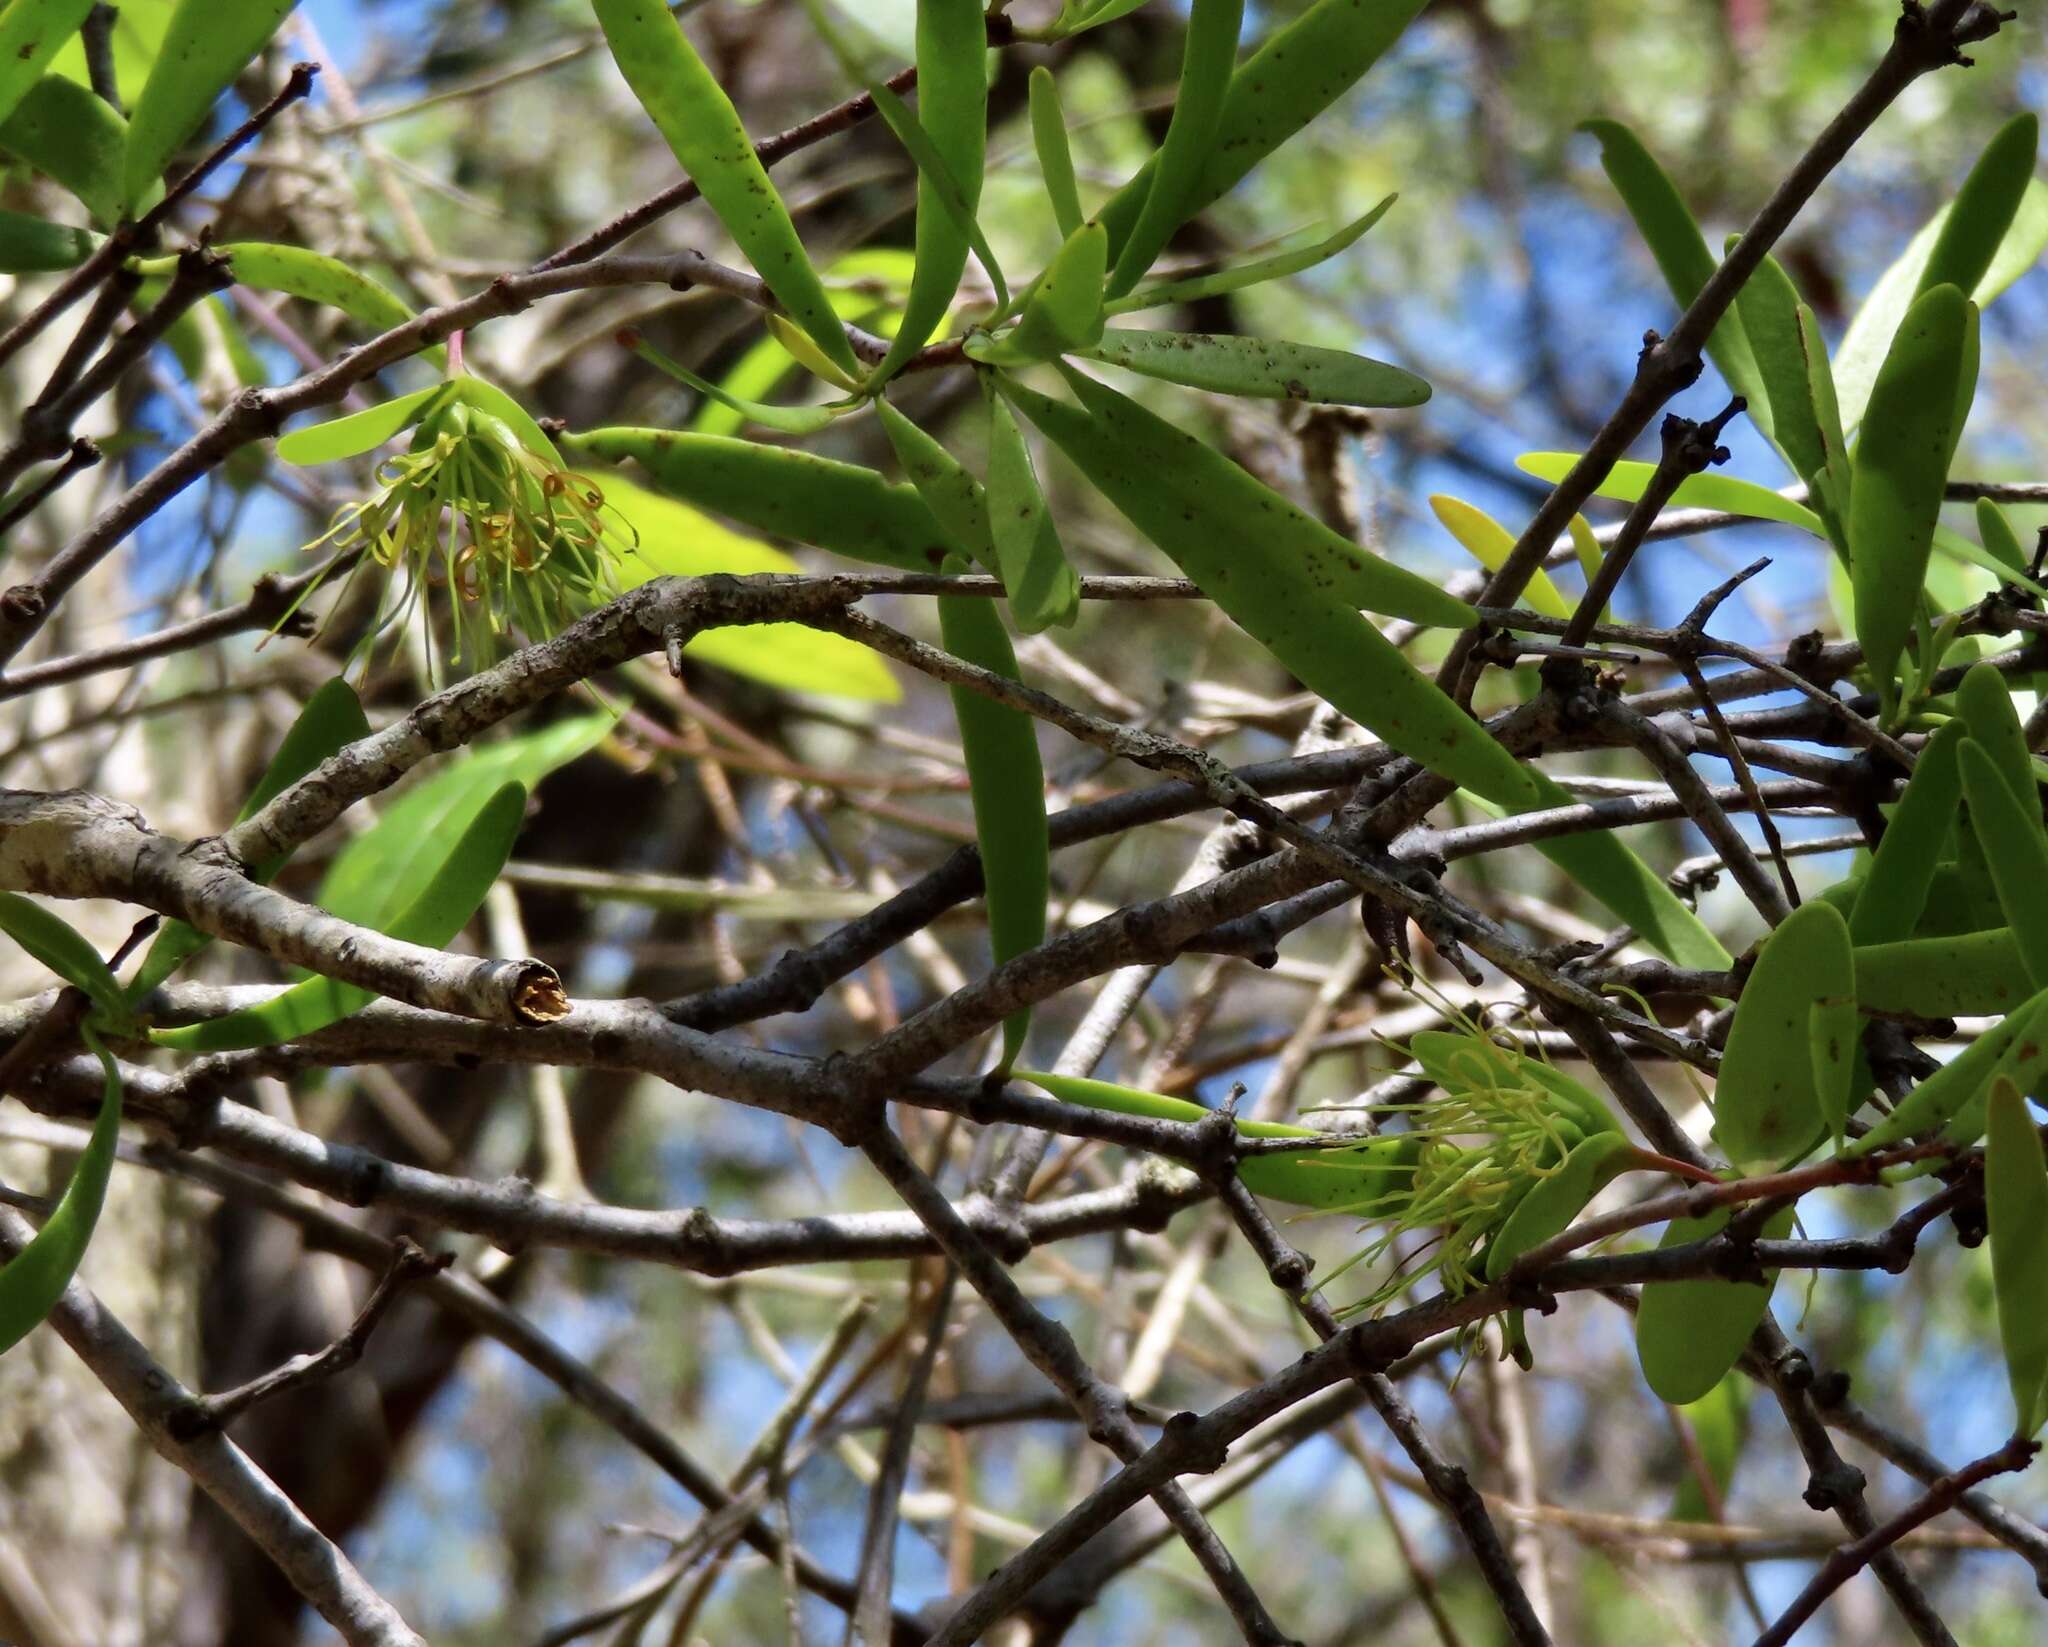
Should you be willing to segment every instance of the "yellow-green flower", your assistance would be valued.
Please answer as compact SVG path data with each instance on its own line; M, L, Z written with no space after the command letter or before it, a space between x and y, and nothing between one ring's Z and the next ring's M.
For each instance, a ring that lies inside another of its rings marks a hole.
M374 494L341 507L327 531L307 547L362 551L350 581L377 567L389 572L375 619L355 649L360 658L419 612L433 660L433 611L438 591L447 598L453 637L447 658L458 669L487 664L514 630L527 641L540 641L619 592L616 557L633 551L633 532L588 477L569 472L537 427L524 432L513 424L528 422L497 390L461 377L421 403L410 450L378 464ZM351 418L320 427L336 435L318 448L323 458L346 454Z

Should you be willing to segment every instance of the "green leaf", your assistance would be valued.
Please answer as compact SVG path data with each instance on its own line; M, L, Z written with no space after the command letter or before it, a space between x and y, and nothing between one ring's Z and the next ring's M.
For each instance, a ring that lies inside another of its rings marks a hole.
M1961 800L1961 779L1956 753L1968 729L1958 719L1941 727L1923 748L1875 852L1849 924L1852 941L1860 949L1905 939L1917 929Z
M58 915L31 899L11 892L0 892L0 929L30 957L87 996L102 1021L109 1027L124 1025L130 1017L122 989L94 946Z
M447 944L466 926L504 866L525 817L526 787L513 781L496 790L443 853L432 850L437 841L450 840L449 833L410 843L416 860L426 865L425 884L388 925L367 922L403 942L438 948ZM326 976L314 976L260 1004L184 1028L151 1031L153 1042L184 1051L225 1051L270 1045L309 1035L355 1013L377 998L376 992Z
M747 400L704 378L646 342L636 331L629 329L618 334L618 341L639 357L708 399L733 411L747 421L794 435L814 434L831 425L850 406L850 402L819 406L786 406ZM835 362L834 369L844 372Z
M1646 242L1680 310L1688 309L1719 266L1690 212L1661 166L1628 128L1612 120L1590 120L1579 126L1600 141L1602 165ZM1705 348L1731 389L1746 399L1751 419L1768 435L1772 432L1767 401L1741 315L1733 307L1716 325Z
M140 96L161 47L177 0L120 0L114 11L110 33L117 89L124 105L131 108ZM80 35L75 35L61 48L50 72L90 91L91 74Z
M1444 494L1432 494L1428 500L1434 515L1459 544L1488 570L1496 570L1507 560L1515 541L1512 535L1489 515L1466 502ZM1538 569L1530 578L1523 595L1524 604L1533 611L1561 619L1569 619L1572 609L1545 571Z
M0 121L11 114L46 71L60 48L77 32L91 8L92 0L13 0L0 11Z
M2001 1077L1993 1083L1988 1106L1985 1160L1985 1195L1997 1316L2017 1414L2016 1433L2031 1438L2044 1420L2044 1381L2048 1381L2048 1247L2048 1169L2037 1128L2021 1094L2012 1082Z
M57 73L39 78L0 125L0 150L31 165L77 196L101 226L111 228L122 215L124 159L127 139L127 122L91 90Z
M1184 221L1221 197L1279 147L1342 98L1394 42L1421 8L1425 0L1379 0L1368 8L1355 0L1316 0L1296 20L1276 30L1231 76L1198 179L1177 204ZM1108 230L1113 259L1131 232L1150 196L1152 178L1162 159L1156 155L1107 203L1099 215Z
M1410 757L1491 801L1519 811L1571 803L1572 796L1539 771L1517 760L1352 610L1351 602L1423 621L1457 623L1462 604L1429 582L1378 561L1300 511L1211 448L1092 380L1070 372L1067 379L1089 408L1085 413L1014 385L1012 401L1138 529L1146 534L1239 625L1317 693ZM1611 835L1596 834L1542 843L1541 849L1668 956L1686 965L1726 965L1726 953L1653 873Z
M1264 1197L1329 1212L1349 1212L1368 1217L1405 1193L1413 1178L1416 1139L1411 1134L1372 1138L1358 1145L1254 1155L1239 1162L1238 1176L1247 1188ZM1115 1113L1192 1123L1210 1119L1214 1112L1192 1102L1095 1079L1016 1069L1013 1077L1039 1087L1061 1101ZM1278 1122L1238 1121L1238 1131L1247 1138L1327 1137L1308 1128Z
M724 436L619 427L563 437L563 443L577 458L617 463L632 458L662 494L732 519L754 530L901 570L935 573L953 544L944 528L913 486L889 483L879 472L808 453Z
M1068 381L1088 405L1086 413L1014 386L1012 401L1140 531L1144 532L1243 629L1321 696L1412 758L1489 800L1518 811L1572 803L1564 788L1511 755L1348 606L1352 602L1424 621L1455 622L1456 600L1427 581L1365 557L1362 551L1298 510L1214 450L1120 395L1071 372ZM1596 834L1541 843L1542 850L1670 958L1686 965L1726 965L1726 952L1649 869L1610 834Z
M1734 477L1715 474L1697 474L1682 480L1668 506L1712 509L1797 526L1823 539L1828 535L1820 517L1810 508L1760 485ZM1597 495L1624 502L1636 502L1647 488L1657 466L1649 462L1618 460L1595 491ZM1581 460L1577 454L1561 452L1532 452L1516 458L1517 468L1554 484Z
M1844 427L1853 432L1860 424L1880 366L1910 304L1925 291L1922 280L1954 208L1953 202L1944 205L1915 236L1899 259L1886 270L1854 316L1836 354L1834 366ZM2048 184L2035 178L2028 183L1999 250L1969 293L1981 309L2030 270L2048 247Z
M1951 202L1916 284L1916 298L1945 283L1973 295L1987 274L2020 209L2025 194L2033 182L2038 141L2038 119L2032 112L2015 115L1996 133Z
M426 894L438 870L437 858L421 844L444 842L468 830L503 784L516 783L531 791L546 776L594 747L610 730L614 716L601 714L573 718L496 743L464 751L457 759L398 798L368 831L349 840L331 862L315 900L324 910L356 924L390 931L384 923Z
M1000 966L1044 943L1049 882L1049 845L1044 799L1044 781L1032 717L966 688L953 687L951 695L966 761L983 872L993 965ZM940 596L936 603L945 647L957 657L1012 680L1020 679L1014 654L992 602L983 598ZM1023 1050L1032 1014L1026 1007L1005 1019L1001 1069L1006 1072Z
M1955 705L1971 739L1987 754L2026 813L2038 817L2040 806L2034 762L2004 675L1990 664L1981 661L1968 669L1955 694Z
M1782 1163L1804 1151L1835 1117L1826 1113L1817 1088L1811 1010L1818 1004L1848 1001L1853 1019L1856 979L1847 923L1831 904L1814 900L1799 907L1765 939L1738 1003L1717 1079L1714 1134L1731 1162L1743 1170Z
M1987 497L1976 500L1975 512L1980 537L1986 550L2014 572L2024 573L2028 565L2028 559L2010 520L1996 502Z
M283 461L300 466L318 465L358 456L384 444L424 417L441 398L451 393L448 383L437 383L359 412L334 418L287 433L278 439L275 451Z
M1920 602L1934 532L1958 430L1959 378L1974 361L1975 309L1954 286L1940 286L1919 298L1908 312L1873 389L1867 425L1854 455L1851 509L1848 524L1856 635L1877 690L1888 704L1896 698L1898 663Z
M1419 578L1389 566L1376 578L1355 547L1293 508L1223 456L1114 393L1077 377L1071 380L1090 408L1084 412L1013 385L1012 401L1138 529L1146 534L1239 625L1314 690L1411 757L1482 793L1501 792L1521 800L1530 788L1522 766L1351 608L1355 597L1366 596L1382 607L1455 623L1443 604L1460 604ZM1430 591L1427 600L1410 592L1410 581Z
M1220 135L1219 121L1229 94L1245 0L1191 0L1179 83L1166 137L1150 165L1144 200L1127 234L1120 236L1115 264L1109 278L1108 295L1121 297L1132 289L1164 248L1175 230L1198 210L1203 177Z
M1144 375L1218 393L1248 397L1370 407L1412 407L1428 401L1431 391L1427 381L1398 367L1347 352L1296 343L1230 335L1213 335L1111 328L1090 351L1094 357Z
M1372 555L1295 506L1220 452L1101 383L1067 369L1066 381L1088 410L1082 414L1015 385L1011 398L1119 508L1169 555L1179 559L1183 551L1210 566L1213 584L1230 585L1232 566L1239 574L1233 598L1262 604L1242 587L1275 572L1320 594L1319 605L1334 610L1333 602L1433 625L1459 627L1471 620L1471 608L1435 582ZM1093 456L1090 440L1100 440L1115 459ZM1204 591L1230 611L1230 601L1205 582ZM1126 503L1142 506L1146 521L1132 514ZM1199 532L1207 548L1190 542Z
M1616 1132L1600 1132L1577 1143L1553 1171L1535 1181L1519 1199L1488 1246L1484 1271L1487 1281L1498 1280L1518 1257L1567 1229L1605 1185L1630 1166L1639 1153L1626 1137Z
M52 1312L73 1277L91 1239L104 1200L118 1146L123 1085L115 1062L88 1025L80 1030L84 1043L101 1063L105 1077L102 1099L90 1138L54 1211L29 1243L0 1269L0 1354L12 1347Z
M1777 1275L1772 1271L1764 1284L1710 1280L1647 1283L1642 1289L1635 1331L1639 1360L1647 1383L1660 1398L1677 1406L1703 1399L1737 1363L1767 1310ZM1674 1219L1659 1244L1660 1249L1691 1244L1716 1234L1729 1223L1732 1211L1723 1209L1699 1219ZM1791 1232L1795 1210L1786 1207L1764 1225L1764 1238L1781 1239Z
M990 575L1000 576L984 488L940 443L894 408L886 399L878 397L874 405L892 448L933 523L936 538L970 554ZM944 560L943 552L933 553L933 568Z
M371 730L356 693L343 677L334 677L316 689L286 734L270 763L238 813L238 824L257 814L279 794L347 744L368 736ZM187 960L213 940L181 920L169 920L159 932L124 997L137 1004ZM289 860L288 853L251 867L247 877L259 884L269 884Z
M1684 1405L1683 1416L1691 1428L1697 1452L1715 1492L1716 1502L1724 1505L1745 1435L1750 1384L1743 1376L1733 1373L1723 1377L1704 1398ZM1709 1506L1706 1491L1696 1473L1689 1471L1680 1483L1670 1515L1672 1520L1702 1522L1721 1520Z
M1064 241L1081 228L1084 220L1077 180L1055 77L1044 64L1033 67L1028 79L1029 119L1036 153L1058 230Z
M1970 809L1971 822L1984 851L2000 901L2015 938L2028 978L2036 989L2048 985L2048 835L2043 832L2038 803L2024 807L1990 753L1972 737L1960 745L1959 760L1964 794Z
M971 222L981 196L987 124L987 36L982 0L921 0L916 9L918 88L917 124L946 172L944 179L919 173L915 272L901 323L875 379L882 382L923 345L949 312L966 265L971 239L946 191L955 188Z
M1852 472L1835 382L1826 346L1813 311L1802 304L1798 311L1799 340L1807 368L1810 403L1826 461L1812 478L1816 502L1832 523L1831 536L1839 553L1847 557L1846 525L1852 493Z
M1859 1138L1849 1142L1840 1153L1845 1159L1867 1155L1948 1125L1980 1098L2003 1060L2024 1038L2037 1039L2035 1032L2048 1017L2048 989L2027 998L1991 1030L1981 1034L1898 1103L1894 1110Z
M661 0L593 0L594 10L621 73L702 195L786 311L842 370L856 376L861 369L782 200L761 163L732 102Z
M146 83L131 112L124 170L124 198L131 213L156 185L173 157L199 127L217 99L295 9L296 0L179 0Z
M1026 297L1016 324L995 336L971 336L966 347L970 358L989 365L1022 366L1094 348L1103 336L1103 289L1108 241L1100 222L1088 222L1070 236Z
M1379 221L1399 197L1390 193L1363 215L1320 242L1246 262L1233 262L1232 266L1210 274L1173 279L1148 286L1106 304L1105 312L1111 316L1172 304L1190 304L1206 298L1223 295L1310 269L1344 252Z
M897 702L901 693L886 664L867 648L846 637L792 622L730 626L701 632L684 647L684 655L786 690L819 693L872 702ZM660 575L799 573L801 565L783 552L735 532L692 507L642 489L615 476L584 476L637 532L636 550L621 561L619 583L627 589Z
M1739 292L1736 307L1769 408L1768 423L1775 442L1797 474L1811 484L1827 463L1828 449L1816 412L1809 364L1801 333L1799 296L1789 276L1778 262L1767 255Z
M1999 1016L2015 1010L2031 991L2018 943L2009 925L1971 932L1879 942L1855 949L1857 1000L1866 1010L1934 1018L1953 1016Z
M1034 470L1026 441L991 374L980 374L990 419L990 447L987 510L992 548L1017 627L1027 634L1074 622L1079 607L1080 583L1065 555Z
M96 247L97 237L85 229L64 225L23 213L0 209L0 273L17 274L52 272L71 268L83 263Z

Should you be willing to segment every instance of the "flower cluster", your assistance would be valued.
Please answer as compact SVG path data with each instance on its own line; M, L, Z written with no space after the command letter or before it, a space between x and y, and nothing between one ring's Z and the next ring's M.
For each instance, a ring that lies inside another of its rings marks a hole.
M473 669L491 661L512 629L530 641L544 639L619 592L617 557L634 549L634 532L589 478L566 469L539 431L526 436L469 386L474 380L456 379L423 405L409 450L379 463L373 495L342 506L327 531L307 547L359 551L351 581L374 566L390 572L372 621L354 652L367 657L382 636L397 634L418 612L426 635L430 672L436 672L429 592L448 590L452 620L448 664Z

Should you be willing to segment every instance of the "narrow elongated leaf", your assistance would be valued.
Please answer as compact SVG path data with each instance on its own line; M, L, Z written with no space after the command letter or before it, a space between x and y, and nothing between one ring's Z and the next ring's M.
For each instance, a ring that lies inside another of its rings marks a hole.
M1710 1280L1649 1283L1642 1288L1636 1327L1637 1354L1647 1383L1660 1398L1677 1406L1703 1399L1739 1360L1768 1307L1777 1276L1772 1271L1764 1284ZM1673 1220L1659 1244L1660 1249L1691 1244L1716 1234L1730 1222L1731 1211L1721 1210L1700 1219ZM1790 1233L1795 1212L1787 1207L1767 1221L1763 1233L1768 1239L1781 1239Z
M1768 254L1737 295L1737 310L1769 407L1769 426L1776 444L1799 476L1811 483L1827 462L1827 446L1815 412L1807 356L1801 337L1798 294L1788 274Z
M1147 376L1220 393L1257 398L1375 407L1411 407L1428 401L1431 391L1427 381L1398 367L1343 351L1261 338L1110 328L1090 352L1094 357Z
M1066 558L1034 470L1028 446L1006 401L988 374L983 374L983 388L990 415L990 447L987 507L991 542L1014 619L1025 634L1036 633L1053 624L1072 624L1079 608L1080 582Z
M1488 570L1497 570L1506 560L1514 545L1514 536L1484 511L1446 494L1432 494L1428 500L1434 515L1459 544ZM1523 603L1534 611L1565 620L1571 615L1571 608L1547 574L1539 568L1524 587Z
M22 160L60 184L78 198L101 226L111 228L121 216L123 204L123 173L128 123L93 91L60 74L48 73L37 80L0 125L0 151Z
M1827 534L1821 519L1812 509L1755 483L1719 474L1688 475L1672 496L1669 507L1708 508L1796 526L1824 539ZM1623 502L1636 502L1647 488L1657 465L1625 459L1615 463L1595 494ZM1580 461L1578 454L1559 452L1531 452L1517 457L1515 466L1545 481L1558 482Z
M916 9L917 121L971 217L980 200L987 124L986 27L982 0L922 0ZM920 172L918 192L915 272L899 329L875 378L881 382L923 345L951 308L969 253L969 236L943 192L946 184Z
M2002 1015L2016 1009L2032 990L2014 931L2007 925L1972 932L1880 942L1855 949L1858 1002L1872 1012L1908 1013L1927 1018Z
M724 436L620 427L564 437L563 443L578 459L617 463L631 458L660 492L762 532L900 570L935 572L954 543L939 520L913 486L889 483L879 472L808 453Z
M1705 1467L1707 1484L1703 1484L1696 1472L1688 1472L1680 1482L1670 1514L1673 1520L1699 1522L1720 1521L1717 1509L1725 1503L1747 1430L1748 1401L1753 1385L1739 1374L1730 1372L1701 1400L1683 1405L1683 1416L1691 1429L1695 1449ZM1712 1506L1708 1498L1709 1484L1715 1497Z
M1968 730L1961 721L1950 721L1924 746L1877 848L1850 921L1851 939L1858 946L1886 944L1906 938L1916 930L1961 800L1961 779L1956 753Z
M1967 359L1976 310L1955 287L1941 285L1917 300L1908 312L1874 388L1867 425L1853 457L1853 498L1848 522L1856 633L1875 684L1888 703L1897 695L1897 664L1916 614L1958 427L1958 379Z
M1964 794L1969 804L1972 825L1982 846L2003 908L2029 978L2036 989L2048 985L2048 836L2043 831L2037 802L2030 810L2016 797L1994 759L1973 737L1960 745L1959 760Z
M285 789L344 746L370 734L370 728L354 689L341 676L317 687L280 743L279 748L237 815L238 823L255 815ZM182 921L170 920L161 928L125 994L128 1000L137 1003L212 939ZM290 855L283 855L249 868L248 877L259 884L269 884L285 865Z
M30 214L0 209L0 274L26 274L52 272L72 268L84 262L94 251L98 238L85 229L53 222Z
M1802 304L1798 311L1799 339L1807 370L1810 401L1826 461L1812 478L1818 505L1833 524L1833 538L1839 553L1847 555L1846 525L1852 494L1852 473L1833 371L1814 311Z
M878 397L874 407L900 464L933 521L936 534L967 553L992 575L1000 577L984 488L938 441L898 412L886 399ZM943 551L934 556L934 567L945 559Z
M661 0L593 0L595 13L622 74L707 202L784 308L832 361L851 376L861 370L784 204L761 163L732 102Z
M146 84L131 113L124 171L124 197L131 212L154 187L171 160L198 128L217 99L295 9L297 0L179 0Z
M1055 77L1044 64L1034 66L1028 80L1029 116L1036 153L1057 227L1064 241L1081 228L1084 220L1070 146Z
M387 925L371 922L397 940L432 947L444 946L466 926L505 864L525 816L526 788L515 781L497 790L458 835L439 837L450 845L436 853L432 839L414 845L428 869L426 883ZM269 1045L315 1033L375 1001L376 992L323 975L306 979L261 1004L183 1028L151 1031L152 1041L185 1051L224 1051Z
M277 292L338 310L373 335L394 329L415 318L413 309L384 285L342 261L301 247L265 242L240 242L217 248L228 257L237 283L256 289ZM421 351L421 357L438 366L446 362L446 348L436 345Z
M1184 221L1217 200L1280 146L1344 96L1394 42L1423 5L1424 0L1382 0L1364 7L1356 0L1316 0L1297 19L1276 30L1232 75L1199 178L1179 204ZM1155 156L1107 204L1100 215L1109 232L1113 259L1139 217L1160 160Z
M334 418L282 435L276 444L277 456L289 463L305 467L356 457L386 443L426 415L432 405L452 391L443 382L405 394L363 411Z
M1979 498L1975 506L1976 520L1985 549L2015 572L2024 572L2029 562L2017 534L2004 512L1996 502L1988 498Z
M463 753L443 769L401 795L368 830L347 842L329 867L315 899L319 906L340 918L379 930L427 893L440 865L434 852L421 850L422 843L444 843L467 831L503 786L515 783L530 791L548 774L593 748L610 730L614 717L599 714L578 717Z
M1172 304L1188 304L1285 277L1313 268L1345 251L1375 225L1393 205L1398 196L1390 193L1363 215L1320 242L1232 265L1209 274L1170 279L1142 288L1106 304L1105 312L1112 316Z
M1025 300L1015 325L995 335L971 337L966 349L971 358L986 364L1006 366L1026 365L1093 348L1103 336L1103 291L1108 241L1100 222L1090 222L1077 229L1066 241Z
M1192 525L1207 533L1243 580L1262 577L1268 569L1283 570L1322 591L1324 604L1336 601L1425 624L1460 626L1471 620L1471 608L1430 580L1371 555L1261 483L1219 451L1102 384L1069 370L1066 381L1087 408L1085 418L1134 461L1156 465L1160 473L1129 475L1122 491L1132 499L1165 500L1167 509L1193 507L1199 514L1173 530L1172 537L1187 539ZM1036 423L1049 402L1018 387L1012 398ZM1094 480L1089 464L1042 422L1039 426ZM1073 439L1086 443L1070 418L1051 411ZM1133 518L1171 556L1177 551ZM1096 483L1122 511L1125 499ZM1205 585L1205 590L1229 611L1229 601Z
M1658 162L1627 127L1610 120L1591 120L1580 125L1600 142L1602 165L1649 248L1680 311L1688 308L1719 266L1689 210ZM1731 389L1747 399L1751 420L1770 434L1768 403L1740 313L1732 307L1714 328L1705 348Z
M74 1275L89 1243L103 1204L118 1146L123 1087L117 1064L88 1026L80 1032L88 1049L100 1060L104 1073L103 1095L90 1138L53 1213L29 1243L0 1269L0 1355L50 1315Z
M1616 1132L1601 1132L1578 1142L1551 1174L1536 1180L1518 1201L1487 1248L1485 1278L1498 1280L1518 1257L1567 1229L1605 1185L1627 1168L1638 1152L1626 1137Z
M1365 1217L1406 1191L1413 1178L1416 1139L1411 1134L1372 1138L1360 1144L1323 1149L1258 1154L1239 1162L1238 1177L1260 1196L1326 1211L1352 1212ZM1110 1112L1192 1123L1209 1119L1215 1113L1196 1103L1096 1079L1017 1069L1013 1074L1062 1101ZM1324 1137L1308 1128L1283 1123L1239 1120L1238 1131L1249 1138Z
M2030 1438L2044 1422L2044 1380L2048 1380L2048 1271L2048 1169L2037 1129L2023 1097L2012 1081L2002 1078L1994 1081L1989 1098L1985 1160L1985 1196L1997 1316L2017 1414L2016 1433Z
M748 421L795 435L814 434L829 426L851 404L819 406L785 406L746 400L702 377L645 341L637 332L629 329L618 334L618 341L636 355L713 402L719 403ZM835 364L832 369L850 377L848 369Z
M61 47L77 32L91 8L92 0L13 0L0 11L0 121L10 115L46 71Z
M41 904L19 894L0 891L0 930L26 953L72 987L84 993L109 1026L123 1024L129 1016L123 991L95 947L59 916Z
M1175 230L1193 213L1209 158L1219 138L1219 120L1229 93L1245 0L1191 0L1179 85L1167 134L1152 164L1144 200L1128 233L1120 238L1108 290L1112 297L1126 294L1146 272Z
M1970 739L1987 754L2025 813L2038 817L2040 800L2033 759L2004 675L1989 663L1979 662L1967 671L1955 694L1955 702Z
M1953 198L1914 289L1916 297L1946 283L1974 295L2006 238L2034 176L2038 138L2038 118L2027 111L2013 117L1993 137Z
M684 646L683 655L786 690L828 694L862 701L894 702L901 694L886 664L873 652L846 637L792 622L730 626L701 632ZM621 561L619 583L626 589L661 575L796 573L803 569L795 559L765 544L732 531L692 507L609 476L584 476L635 530L637 547Z
M1049 881L1049 850L1042 771L1032 717L965 688L954 687L951 694L967 765L984 880L993 963L998 966L1044 942ZM957 657L1010 679L1020 679L1013 650L992 602L975 597L939 597L937 603L944 645ZM1006 1071L1023 1050L1032 1015L1027 1007L1006 1018L1001 1068Z
M1844 428L1853 433L1862 422L1876 376L1908 307L1923 292L1922 279L1953 210L1953 201L1942 206L1879 279L1851 321L1833 360ZM1969 294L1982 309L2034 266L2048 247L2048 184L2036 177L2028 183L2002 243Z
M2048 990L2031 996L1993 1028L1982 1034L1909 1093L1892 1111L1858 1139L1848 1142L1840 1153L1845 1157L1859 1157L1896 1145L1918 1134L1939 1131L1982 1098L1990 1081L2010 1052L2024 1040L2038 1044L2038 1031L2048 1019Z
M1107 498L1255 639L1314 690L1404 753L1487 799L1517 811L1570 803L1569 793L1541 772L1516 760L1348 606L1351 602L1405 615L1404 608L1442 615L1417 621L1451 621L1450 608L1463 606L1442 590L1383 564L1361 565L1362 553L1205 445L1099 383L1068 373L1085 413L1015 385L1012 400ZM1726 953L1658 878L1611 834L1595 834L1542 843L1540 849L1662 952L1686 965L1726 965ZM1421 582L1430 594L1420 601L1411 584Z
M1808 1033L1814 1088L1822 1121L1833 1143L1838 1149L1846 1134L1847 1123L1872 1085L1867 1060L1862 1053L1858 997L1853 990L1815 998L1809 1010Z
M1796 909L1764 942L1738 1002L1715 1090L1715 1136L1732 1163L1743 1169L1780 1164L1810 1146L1828 1120L1815 1084L1811 1010L1819 1002L1855 1001L1855 972L1847 925L1833 905L1813 900Z

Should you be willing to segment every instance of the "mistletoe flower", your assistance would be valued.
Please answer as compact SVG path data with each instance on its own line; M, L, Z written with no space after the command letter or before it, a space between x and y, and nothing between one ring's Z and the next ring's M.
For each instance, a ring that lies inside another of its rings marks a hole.
M417 607L432 651L431 591L447 591L452 621L451 663L472 668L491 661L510 631L539 641L618 592L617 557L633 549L632 531L590 480L567 469L545 434L502 392L472 377L458 376L436 388L285 437L278 449L291 462L324 462L365 452L411 427L411 448L378 464L373 494L340 508L326 532L307 546L358 552L353 577L376 565L389 572L375 618L356 648L359 657L373 649L380 635L401 630Z

